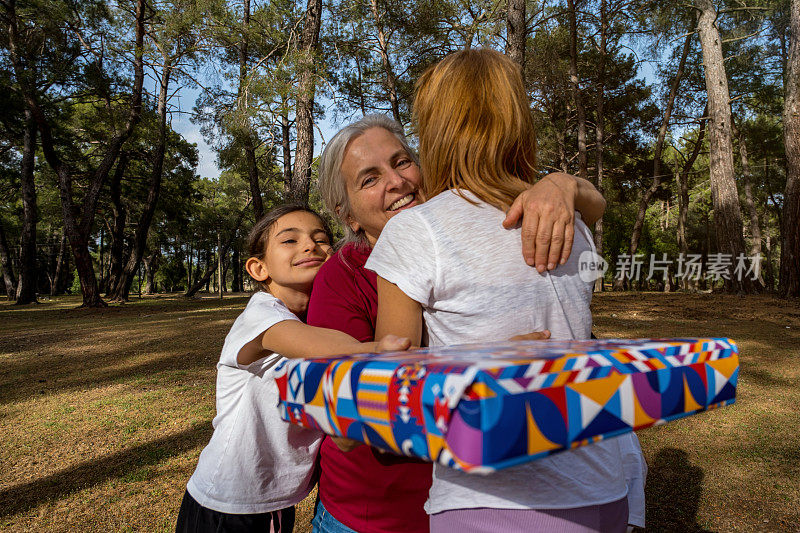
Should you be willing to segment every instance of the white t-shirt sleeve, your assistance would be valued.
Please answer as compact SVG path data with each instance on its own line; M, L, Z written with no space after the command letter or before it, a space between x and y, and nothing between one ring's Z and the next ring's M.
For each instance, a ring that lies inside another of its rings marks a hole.
M437 259L436 248L429 225L411 209L397 214L387 222L364 267L375 271L379 276L398 286L407 296L425 306L431 302L437 278Z
M252 296L244 311L236 320L226 338L221 355L220 364L237 368L247 369L252 365L240 365L237 360L238 354L244 346L277 323L288 320L299 320L282 302L267 292L258 292ZM279 358L280 355L272 353L269 357Z

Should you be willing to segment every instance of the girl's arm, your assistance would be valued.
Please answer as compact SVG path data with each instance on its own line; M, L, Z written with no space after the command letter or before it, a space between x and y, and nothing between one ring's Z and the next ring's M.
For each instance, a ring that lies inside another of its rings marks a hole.
M362 343L346 334L336 330L311 326L295 320L285 320L272 326L242 348L237 357L238 364L247 365L271 353L277 353L288 358L312 358L359 353L383 351L405 350L411 345L407 339L400 339L393 337L382 338L380 342L370 342Z
M377 279L378 307L376 329L376 338L381 338L386 335L396 335L409 340L412 345L417 346L421 344L423 322L421 305L416 301L412 299L394 284L379 276Z
M606 206L605 199L589 181L564 173L550 173L517 197L510 208L503 223L504 227L511 228L522 219L522 234L523 256L528 264L536 267L539 272L551 270L568 259L572 248L574 233L574 211L578 210L587 226L591 226L602 217Z

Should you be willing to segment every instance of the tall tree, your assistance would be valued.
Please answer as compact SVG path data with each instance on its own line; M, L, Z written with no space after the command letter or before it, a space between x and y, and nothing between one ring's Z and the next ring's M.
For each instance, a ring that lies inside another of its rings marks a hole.
M11 255L5 231L2 221L0 219L0 266L3 272L3 278L6 294L9 300L13 301L16 297L16 280L14 275L13 264L11 260Z
M24 106L23 117L20 125L22 130L20 180L23 211L20 243L19 268L15 297L17 304L26 304L36 302L38 273L36 247L36 239L38 212L34 176L35 155L37 148L37 127L29 106ZM38 81L37 44L41 43L43 38L41 30L23 16L19 18L16 0L4 4L5 10L4 25L7 25L7 56L11 62L16 83L9 86L4 83L4 90L15 89L18 94L26 90L34 90ZM12 115L19 111L17 98L10 95L4 95L5 104L10 104L6 112ZM17 129L8 122L14 121L3 118L7 130Z
M21 171L21 185L23 205L23 220L21 240L20 266L17 286L16 301L17 305L37 302L37 288L38 274L36 248L37 206L34 174L37 128L30 109L26 109L24 113L25 117L25 125Z
M425 2L411 4L397 0L337 0L332 2L330 18L336 22L325 25L323 57L336 57L329 65L337 90L335 99L338 109L348 115L354 113L362 115L376 112L389 114L402 125L410 123L410 107L415 81L426 67L453 47L451 39L454 33L448 26L452 12L452 2L445 0L436 4ZM480 17L468 14L473 10L472 0L468 0L462 4L466 12L458 11L463 18ZM460 41L455 50L469 45Z
M48 275L50 286L50 296L52 297L60 292L59 284L61 283L62 275L67 259L67 244L66 235L62 232L59 242L60 242L52 271L48 271Z
M678 165L677 160L675 166L676 180L678 184L678 199L679 211L677 227L677 239L679 252L685 255L689 252L687 233L688 225L689 193L689 175L700 153L702 148L706 130L706 124L707 120L704 114L700 121L699 132L693 146L691 153L687 159L684 155L684 161L682 167ZM677 149L675 154L681 154Z
M586 115L583 100L578 71L578 36L576 2L575 0L568 0L569 37L570 77L570 81L572 89L573 101L577 112L578 158L579 169L578 170L578 176L584 179L588 178L587 157L586 124Z
M676 73L671 84L655 145L652 178L650 186L643 192L639 202L638 209L631 234L628 253L633 257L636 253L638 248L647 209L654 195L661 185L662 179L661 169L663 148L679 86L682 79L694 32L690 31L685 38Z
M527 33L525 0L507 0L507 43L505 53L513 60L519 64L522 70L524 80L525 66L525 53Z
M237 233L245 217L250 201L249 199L247 203L240 211L232 225L227 231L225 238L222 235L223 228L217 227L218 237L218 257L225 257L234 241ZM220 261L208 260L205 272L198 278L192 286L188 288L184 296L191 299L203 286L207 285L219 266Z
M729 254L734 258L745 252L742 217L734 172L730 98L722 48L722 41L717 25L718 14L712 0L696 0L695 5L697 11L698 29L702 52L709 114L708 134L710 145L709 163L716 238L719 252ZM725 284L738 292L752 293L757 287L748 277L740 279L732 276Z
M741 163L742 175L741 174L743 188L745 195L745 204L747 208L750 219L750 232L752 240L750 250L751 256L760 256L762 252L762 235L758 213L755 202L752 187L752 175L746 137L745 133L738 127L734 119L732 122L732 132L737 141Z
M299 46L298 77L298 91L296 103L296 143L294 169L288 193L290 199L307 204L311 177L311 169L313 160L314 138L313 112L316 86L315 56L318 50L321 21L322 0L308 0Z
M62 153L59 145L62 140L73 153L80 153L79 147L56 135L57 126L54 122L51 100L62 97L49 92L55 90L52 82L42 82L35 75L43 76L34 66L24 64L16 52L22 45L35 46L39 42L38 54L52 53L45 48L51 39L58 46L64 35L41 35L33 42L21 42L16 0L11 0L5 5L9 22L9 47L12 51L11 60L20 92L39 130L44 157L57 176L62 209L64 227L73 252L76 267L80 281L84 307L98 307L106 305L101 298L89 245L99 197L104 184L116 162L122 146L132 133L141 116L144 73L142 60L146 12L146 0L137 0L135 6L135 22L133 40L133 71L134 77L125 125L114 132L108 141L98 163L92 170L80 207L76 203L74 183L78 170ZM57 69L69 69L76 62L78 67L87 65L77 60L90 52L73 53L74 47L66 46L67 52L75 55L59 57L57 66L48 65ZM43 65L54 58L37 57ZM29 13L42 15L32 8ZM90 72L95 72L94 67L89 67ZM68 27L72 21L64 21ZM86 46L85 40L81 38L82 44Z
M398 123L402 123L400 109L396 78L390 57L390 52L387 37L384 30L382 17L379 11L377 0L370 0L370 5L376 28L378 37L378 49L381 59L381 63L383 67L386 90L388 95L393 117Z
M152 44L152 52L153 60L150 66L157 77L157 130L152 158L149 162L149 176L147 193L143 208L137 222L133 240L123 261L123 267L110 292L112 298L119 301L127 301L131 286L138 272L148 241L148 237L161 193L170 129L167 124L170 93L170 85L177 73L184 72L187 66L192 66L197 45L197 33L193 28L200 18L197 7L190 5L183 5L180 1L172 5L160 5L148 22L148 36Z
M110 183L110 194L112 217L109 232L111 239L110 262L107 296L111 296L122 274L123 269L125 228L127 220L127 210L122 200L122 181L129 162L128 151L122 150Z
M608 30L608 16L606 0L600 0L600 26L597 46L599 58L597 68L595 134L596 138L595 149L596 173L596 186L599 192L603 193L604 161L604 152L605 92ZM602 258L603 250L603 221L602 217L595 223L594 240L597 252ZM601 275L595 282L595 291L602 291L604 287L604 279Z
M151 169L149 184L145 205L137 224L133 241L129 250L128 257L111 293L113 299L119 301L127 301L129 294L130 288L139 269L153 218L160 195L167 141L167 110L170 79L175 58L170 54L167 43L158 43L161 53L162 64L157 104L158 124L158 133L154 158Z
M790 31L789 50L786 71L783 119L784 129L784 141L787 169L787 179L784 195L779 292L785 296L800 296L800 0L791 0L790 15Z
M255 220L261 219L264 214L263 200L261 194L259 173L257 164L255 135L250 124L248 99L249 55L249 41L251 6L251 0L244 0L242 22L241 37L238 49L239 68L237 101L239 109L240 120L242 124L243 149L245 156L245 160L250 188Z

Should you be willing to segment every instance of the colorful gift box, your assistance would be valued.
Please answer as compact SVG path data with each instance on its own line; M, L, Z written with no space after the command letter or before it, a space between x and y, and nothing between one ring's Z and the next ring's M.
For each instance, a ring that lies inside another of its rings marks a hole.
M738 346L730 339L710 338L706 339L661 339L509 342L432 348L413 351L356 355L333 358L286 360L276 369L282 415L287 422L354 439L388 451L429 460L469 472L491 472L563 450L734 403L738 371Z

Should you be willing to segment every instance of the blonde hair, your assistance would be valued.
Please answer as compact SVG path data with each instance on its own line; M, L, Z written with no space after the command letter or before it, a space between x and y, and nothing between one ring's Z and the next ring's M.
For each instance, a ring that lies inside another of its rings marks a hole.
M518 65L501 53L488 49L470 49L451 54L426 71L417 82L413 112L419 139L419 156L425 195L430 198L448 189L466 189L486 203L501 209L507 209L516 197L535 180L536 138L528 100Z

